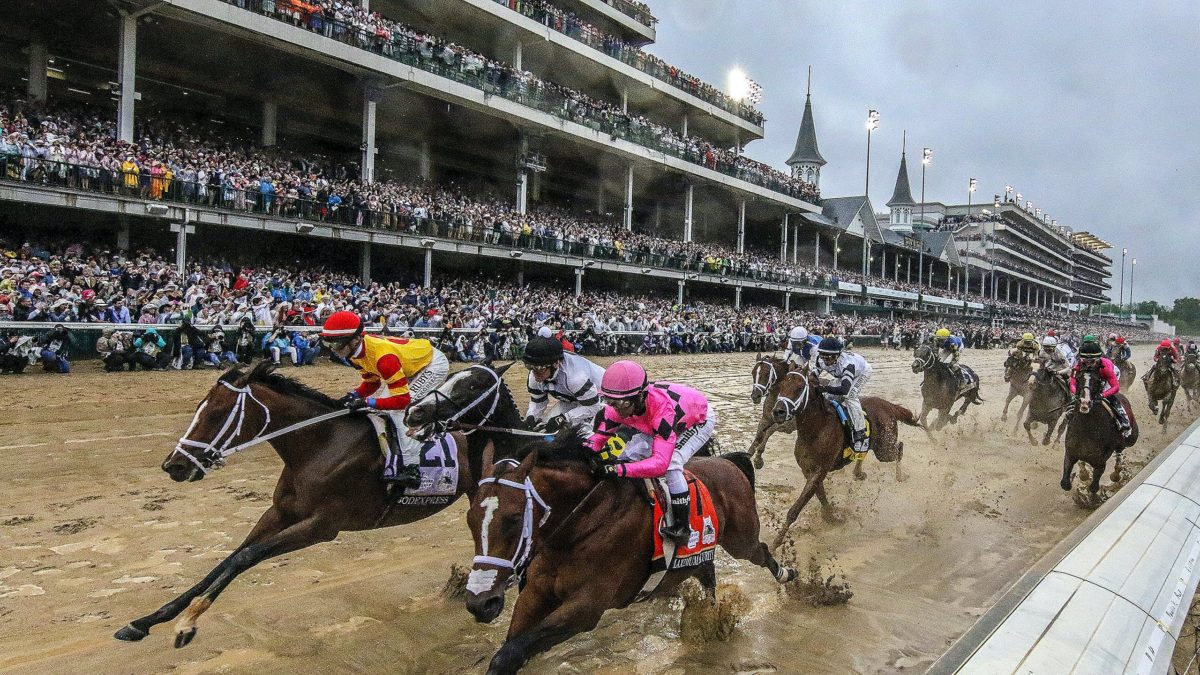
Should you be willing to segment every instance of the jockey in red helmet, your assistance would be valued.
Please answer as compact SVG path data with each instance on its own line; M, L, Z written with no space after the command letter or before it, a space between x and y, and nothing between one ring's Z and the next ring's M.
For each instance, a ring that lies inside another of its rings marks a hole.
M671 502L671 521L662 531L663 536L684 544L690 537L689 509L690 498L682 466L713 437L717 416L702 393L684 385L666 382L649 382L646 372L638 363L625 360L610 365L603 376L600 393L606 405L596 418L595 431L589 440L590 446L597 452L620 445L618 431L622 427L630 427L638 433L631 438L623 451L625 462L606 465L606 471L614 476L634 478L657 478L665 475Z
M1178 375L1175 365L1179 363L1181 359L1179 352L1169 339L1163 339L1159 344L1154 353L1153 359L1156 365L1161 360L1166 361L1169 366L1168 370L1172 379L1173 386L1179 386ZM1142 380L1147 382L1154 369L1152 369L1143 376Z

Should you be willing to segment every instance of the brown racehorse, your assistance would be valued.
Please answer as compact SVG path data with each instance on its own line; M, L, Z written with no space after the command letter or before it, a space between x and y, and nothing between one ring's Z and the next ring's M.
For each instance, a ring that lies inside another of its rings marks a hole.
M334 539L339 532L388 527L417 521L439 512L462 495L474 493L485 446L494 438L486 434L454 434L458 449L456 461L460 469L456 495L438 500L413 498L419 503L398 505L393 508L385 484L380 480L384 461L372 424L360 414L339 417L269 440L284 464L269 507L239 546L198 583L150 615L132 621L115 634L116 639L135 642L146 637L152 627L184 614L176 626L175 647L184 647L197 635L197 620L237 576L266 559ZM176 481L197 481L222 464L231 450L264 435L342 408L336 400L275 372L273 364L264 360L248 373L233 369L222 375L203 400L181 442L161 466ZM502 382L494 388L498 402L487 421L499 424L521 424L515 407ZM503 368L487 378L476 365L467 373L497 383ZM483 412L473 412L472 421L484 421ZM464 407L477 398L460 396ZM465 370L454 377L469 380ZM490 399L474 407L485 410ZM520 447L505 439L505 448Z
M649 578L653 547L652 512L641 481L596 478L591 459L594 454L568 433L561 433L550 443L534 443L520 460L502 460L494 466L485 461L485 475L467 514L477 553L467 585L467 608L479 622L490 623L503 611L506 589L513 584L521 585L506 640L490 661L488 674L514 673L532 656L595 626L606 610L632 604ZM694 458L686 466L709 490L718 516L718 542L731 556L765 567L780 584L795 579L796 570L779 565L761 539L751 462L748 454L738 452L715 457ZM711 599L715 599L716 573L712 561L691 568L666 572L654 594L668 593L687 577L697 576Z
M1165 432L1177 392L1178 384L1171 363L1166 359L1158 360L1148 373L1143 377L1143 382L1146 389L1151 412L1157 415L1160 424ZM1160 402L1162 407L1160 413L1159 406Z
M777 549L806 504L815 495L821 503L826 519L832 516L832 506L824 488L824 481L828 473L842 467L845 444L842 425L831 402L818 391L819 377L805 369L791 367L784 376L773 413L777 422L791 417L796 420L797 432L794 455L807 482L789 512L771 548ZM861 404L871 427L870 449L880 462L896 462L896 479L904 480L900 462L903 456L903 442L898 440L898 422L924 429L910 410L877 397L862 397Z
M1041 445L1048 445L1057 425L1059 430L1056 442L1061 439L1066 427L1066 422L1059 424L1060 418L1069 411L1070 399L1066 386L1058 375L1047 369L1042 365L1029 378L1029 393L1026 419L1023 424L1031 444L1038 444L1032 433L1033 424L1042 424L1047 427Z
M1133 385L1136 380L1137 373L1137 369L1134 363L1130 360L1118 359L1111 359L1119 371L1119 383L1122 390L1129 390Z
M764 464L762 456L769 438L776 432L795 433L795 422L791 419L781 423L775 421L772 411L776 403L780 383L788 368L787 360L769 355L757 355L751 374L753 385L751 392L752 403L763 406L755 437L749 449L756 469L761 469Z
M1083 462L1091 466L1091 479L1088 490L1093 497L1098 493L1101 477L1110 458L1115 451L1117 458L1111 480L1115 483L1119 481L1123 462L1122 450L1135 444L1138 437L1137 425L1130 403L1122 393L1116 395L1120 405L1124 405L1132 428L1130 438L1124 438L1119 432L1114 414L1099 395L1105 385L1104 381L1093 372L1085 370L1077 376L1078 405L1067 425L1063 472L1060 484L1063 490L1070 490L1072 486L1071 472L1077 463Z
M1180 382L1181 388L1184 390L1187 408L1190 413L1195 403L1200 400L1200 360L1194 355L1186 355L1181 369Z
M1029 403L1030 386L1029 377L1032 371L1032 357L1025 352L1018 350L1012 350L1004 363L1003 381L1009 384L1009 391L1007 395L1002 413L1002 421L1007 421L1009 407L1012 400L1018 396L1023 400L1017 414L1017 419L1020 419Z

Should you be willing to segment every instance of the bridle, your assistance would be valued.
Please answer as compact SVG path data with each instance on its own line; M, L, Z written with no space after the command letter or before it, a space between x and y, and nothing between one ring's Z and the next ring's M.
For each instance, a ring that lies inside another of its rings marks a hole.
M204 475L224 465L226 458L248 447L267 441L296 430L349 414L349 409L341 409L301 421L264 435L271 421L270 409L253 394L249 386L237 387L225 381L219 381L221 385L236 393L237 397L218 433L209 442L195 441L187 437L199 422L202 413L208 405L207 397L198 407L191 424L177 443L172 453L183 456ZM262 409L264 420L259 430L248 440L236 445L231 445L242 433L248 401L252 401ZM190 452L184 446L197 449Z
M500 386L502 381L499 375L492 369L481 365L475 365L461 372L478 369L487 373L493 378L493 382L478 396L465 406L461 406L439 388L430 393L427 398L432 400L435 409L443 400L458 410L445 420L436 420L426 425L423 435L427 437L434 432L445 433L449 431L452 425L457 427L460 419L466 414L482 404L490 397L490 403L479 421L469 425L462 423L463 433L468 435L480 428L486 427L500 400Z
M506 588L521 580L531 560L533 552L533 535L535 527L535 508L539 508L544 512L536 524L537 529L542 527L550 517L552 511L537 491L528 475L522 482L492 476L483 478L477 483L480 487L489 484L520 490L525 495L525 505L523 510L521 534L512 557L507 559L488 555L488 545L487 522L481 529L480 539L482 554L474 556L473 565L485 564L513 571L506 583ZM468 584L469 591L474 581L475 586L486 586L485 590L490 590L496 572L492 570L483 570L473 569L469 575ZM503 459L495 465L507 464L520 466L515 459Z
M920 371L925 371L932 365L935 359L935 353L933 349L927 345L922 345L922 348L927 349L927 356L923 358L914 358L913 365L920 365Z
M804 385L799 394L793 398L786 397L781 394L777 397L777 402L782 403L787 420L791 418L807 407L810 396L811 385L808 372L803 370L789 370L784 376L798 376L803 378Z
M778 377L774 364L766 358L759 358L752 369L752 377L754 381L752 392L762 396L766 396L774 385L778 382ZM767 381L765 385L759 382L759 374L760 366L767 366L768 372Z

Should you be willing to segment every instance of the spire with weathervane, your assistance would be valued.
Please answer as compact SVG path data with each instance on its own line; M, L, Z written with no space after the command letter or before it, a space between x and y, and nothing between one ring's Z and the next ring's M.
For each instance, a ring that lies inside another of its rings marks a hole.
M820 172L826 161L819 152L817 142L811 102L811 65L808 72L808 89L806 95L806 101L801 124L793 153L785 162L791 169L791 177L803 180L819 188Z
M912 214L913 208L916 204L911 193L906 160L906 130L902 142L902 154L894 192L887 205L890 209L890 217L889 226L893 229L898 229L911 232L912 224Z

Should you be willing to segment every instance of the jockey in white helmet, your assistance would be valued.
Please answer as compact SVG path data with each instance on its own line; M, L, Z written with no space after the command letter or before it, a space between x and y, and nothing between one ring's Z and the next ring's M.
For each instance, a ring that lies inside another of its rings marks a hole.
M807 366L811 361L821 341L821 336L809 334L806 328L796 325L789 333L786 359L787 363L795 363L801 366Z

